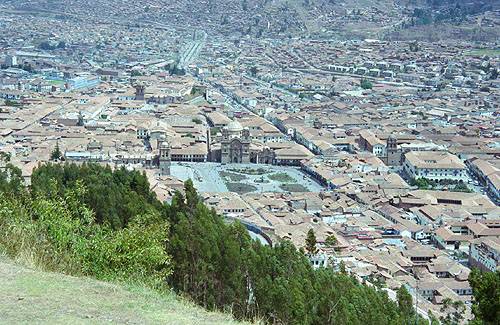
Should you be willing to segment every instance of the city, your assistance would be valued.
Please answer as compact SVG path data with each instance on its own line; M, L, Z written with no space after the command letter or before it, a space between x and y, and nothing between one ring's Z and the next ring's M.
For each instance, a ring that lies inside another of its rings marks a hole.
M0 4L0 148L2 155L0 170L10 163L21 170L24 183L29 186L35 169L44 163L90 163L143 172L159 201L170 203L190 178L204 203L230 222L241 221L252 237L269 246L288 240L297 248L305 248L311 232L317 241L315 253L308 253L312 268L341 268L360 281L384 290L393 301L401 285L407 288L421 318L446 317L446 301L461 302L462 313L459 324L472 319L473 290L468 280L472 268L496 273L500 265L500 93L499 2L491 1L490 7L458 9L448 15L464 15L460 22L418 8L419 1L248 1L197 1L197 7L186 1L117 1L57 2L46 1L5 1ZM430 17L444 26L438 33L422 22Z

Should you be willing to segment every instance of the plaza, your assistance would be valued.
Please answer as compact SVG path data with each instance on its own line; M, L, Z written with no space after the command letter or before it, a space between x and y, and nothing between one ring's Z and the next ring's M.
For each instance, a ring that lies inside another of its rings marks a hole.
M184 181L190 178L193 182L195 187L201 192L224 192L233 191L241 193L260 192L319 192L324 188L305 174L297 167L281 166L258 164L225 164L206 162L208 163L173 162L171 166L171 175L176 177Z

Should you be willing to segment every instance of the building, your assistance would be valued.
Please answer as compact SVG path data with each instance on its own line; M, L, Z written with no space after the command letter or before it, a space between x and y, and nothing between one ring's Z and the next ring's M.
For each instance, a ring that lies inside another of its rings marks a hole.
M500 203L500 170L494 165L488 161L474 157L474 158L467 160L466 163L470 170L481 182L488 190L488 192L493 200Z
M420 178L424 178L436 181L446 180L459 181L465 181L467 178L465 164L456 156L446 152L429 152L425 151L417 152L412 151L404 154L404 162L403 166L404 170L409 177L413 179Z
M378 157L386 157L386 143L385 143L369 130L361 130L359 134L359 143L361 148L374 154Z
M18 65L17 56L13 55L7 55L5 59L5 65L7 65L9 67L17 66Z
M158 165L160 170L160 174L163 175L169 175L170 173L171 160L170 153L170 147L167 141L160 141L159 144L159 150Z
M235 121L231 121L228 125L224 127L222 131L221 150L221 163L250 163L250 144L251 142L249 129L247 128L244 129L239 122Z
M90 75L80 75L73 78L67 80L66 85L69 90L74 90L72 91L97 87L100 83L100 78L96 76Z
M141 101L145 100L145 86L143 85L136 85L135 88L135 100Z
M387 140L386 148L387 158L386 164L389 166L400 166L401 164L401 157L402 155L400 150L398 150L397 143L397 139L393 136L395 135L390 135Z
M500 240L497 236L497 238L483 238L478 240L474 242L470 245L469 258L469 262L473 267L477 267L484 271L489 271L494 272L499 269L500 265Z

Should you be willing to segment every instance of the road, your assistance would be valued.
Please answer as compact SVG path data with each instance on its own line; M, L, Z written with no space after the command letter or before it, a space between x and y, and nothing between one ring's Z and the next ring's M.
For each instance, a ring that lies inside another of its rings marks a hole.
M184 50L180 57L179 64L179 68L185 68L194 61L195 61L204 45L207 37L207 35L203 30L201 33L201 38L197 38L188 44L187 48Z

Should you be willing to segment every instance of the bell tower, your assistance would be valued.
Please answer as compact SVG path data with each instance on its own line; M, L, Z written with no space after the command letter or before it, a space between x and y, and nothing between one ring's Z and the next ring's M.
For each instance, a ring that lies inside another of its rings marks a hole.
M388 138L386 143L387 163L388 166L397 166L401 165L401 153L398 149L397 144L397 138L393 135L391 134Z
M163 175L170 175L171 157L170 150L170 146L168 142L164 140L159 143L159 164L160 174Z
M145 86L139 84L135 86L135 100L144 100L145 98Z

